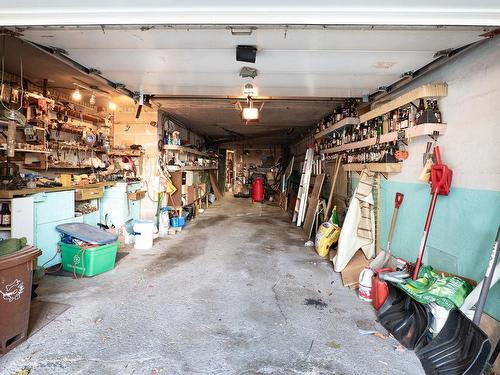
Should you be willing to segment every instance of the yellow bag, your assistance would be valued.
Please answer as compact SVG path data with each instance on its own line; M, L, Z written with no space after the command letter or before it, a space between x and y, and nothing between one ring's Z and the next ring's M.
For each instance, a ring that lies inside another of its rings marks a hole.
M327 256L332 245L338 241L340 234L341 228L337 225L330 222L324 222L320 227L316 235L315 240L315 248L318 254L323 257Z

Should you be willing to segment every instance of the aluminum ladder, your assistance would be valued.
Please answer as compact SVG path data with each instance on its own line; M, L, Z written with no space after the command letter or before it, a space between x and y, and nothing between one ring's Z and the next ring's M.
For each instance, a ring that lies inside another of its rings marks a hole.
M308 148L306 152L305 159L302 168L300 184L294 211L292 222L296 222L296 224L299 228L302 225L305 215L307 204L307 200L309 191L309 187L313 163L314 161L314 148Z

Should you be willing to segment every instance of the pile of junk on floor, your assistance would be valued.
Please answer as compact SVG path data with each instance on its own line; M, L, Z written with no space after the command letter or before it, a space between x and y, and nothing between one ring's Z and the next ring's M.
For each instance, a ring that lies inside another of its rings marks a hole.
M336 272L343 272L354 257L362 252L367 259L372 259L368 266L362 266L357 282L359 298L372 304L381 325L406 349L414 350L421 363L426 374L488 374L498 355L499 344L492 350L492 343L479 325L489 290L500 278L500 263L497 265L500 225L497 233L490 259L483 281L476 285L475 281L437 270L422 262L438 196L449 195L453 173L441 160L438 146L434 150L434 163L427 171L431 189L430 204L416 261L412 262L392 256L391 245L396 226L398 211L403 202L403 193L396 193L392 218L385 250L376 255L374 237L375 229L373 188L374 174L365 169L361 174L359 184L354 192L341 228L335 210L328 222L322 224L317 232L314 246L320 256L330 256Z

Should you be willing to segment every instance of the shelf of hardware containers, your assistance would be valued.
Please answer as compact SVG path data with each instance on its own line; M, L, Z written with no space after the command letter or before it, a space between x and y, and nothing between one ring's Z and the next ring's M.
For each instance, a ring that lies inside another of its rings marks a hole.
M211 170L215 170L219 169L215 166L182 166L184 167L173 165L169 165L171 166L167 166L167 170L170 171L196 171Z
M343 171L363 171L365 168L372 172L391 173L396 173L401 172L401 163L351 163L343 165Z
M29 149L19 148L15 148L14 151L17 152L32 153L49 154L53 151L52 150L42 149ZM0 145L0 151L6 151L7 149L6 145L5 144L1 144L3 145Z
M175 145L163 145L163 150L178 151L192 154L201 156L206 158L210 158L211 156L205 152L199 151L193 148L183 146Z
M359 118L355 117L347 117L333 124L329 127L315 134L313 138L318 139L322 138L327 135L348 125L356 125L360 122Z
M433 84L429 84L418 87L394 99L389 101L366 113L359 116L360 124L383 115L414 101L424 98L434 98L447 96L448 88L447 83L437 83Z
M419 125L398 131L394 131L380 136L379 138L375 137L356 142L352 142L328 149L320 150L320 154L326 154L337 153L343 151L357 149L385 143L393 142L398 140L398 135L400 132L404 132L403 139L410 139L416 137L427 135L432 135L438 131L440 136L446 132L447 125L442 123L425 123Z

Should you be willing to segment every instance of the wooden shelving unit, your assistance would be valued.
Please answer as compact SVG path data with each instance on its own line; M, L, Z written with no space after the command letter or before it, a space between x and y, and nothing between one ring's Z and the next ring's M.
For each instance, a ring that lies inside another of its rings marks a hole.
M188 166L182 167L173 165L171 166L167 166L167 170L170 171L193 171L212 170L217 170L217 167L213 166Z
M124 149L124 150L117 149L113 149L108 152L109 157L110 156L121 156L138 157L142 156L142 154L141 150Z
M403 163L351 163L343 165L343 171L363 171L366 167L370 171L374 172L389 173L396 173L401 172L402 167L401 164Z
M50 164L48 164L46 168L40 165L35 165L25 164L24 163L23 168L31 170L83 170L92 169L92 167L88 166L61 166Z
M43 150L29 149L15 148L15 152L33 153L44 154L49 154L53 151L51 150ZM3 145L0 145L0 151L6 151L7 149L6 145L5 144L1 144Z
M331 126L316 134L314 136L315 139L318 139L322 138L327 135L348 125L356 125L360 122L359 118L353 117L347 117L335 123Z
M434 98L447 96L448 88L447 83L440 83L436 84L429 84L418 87L396 98L387 102L368 112L360 116L358 120L362 123L380 116L405 105L418 99L431 97Z
M204 152L199 151L195 149L183 146L175 145L164 145L162 150L177 151L188 153L195 155L201 156L206 158L210 158L211 156Z
M431 135L437 131L441 135L445 133L447 128L446 124L438 123L426 123L405 129L400 131L404 133L404 138L408 139L420 136ZM325 154L330 154L348 150L352 150L372 146L377 144L377 138L373 137L362 141L349 143L339 146L327 149L321 150L320 153ZM392 142L398 140L398 131L394 131L380 136L378 143L382 144Z

